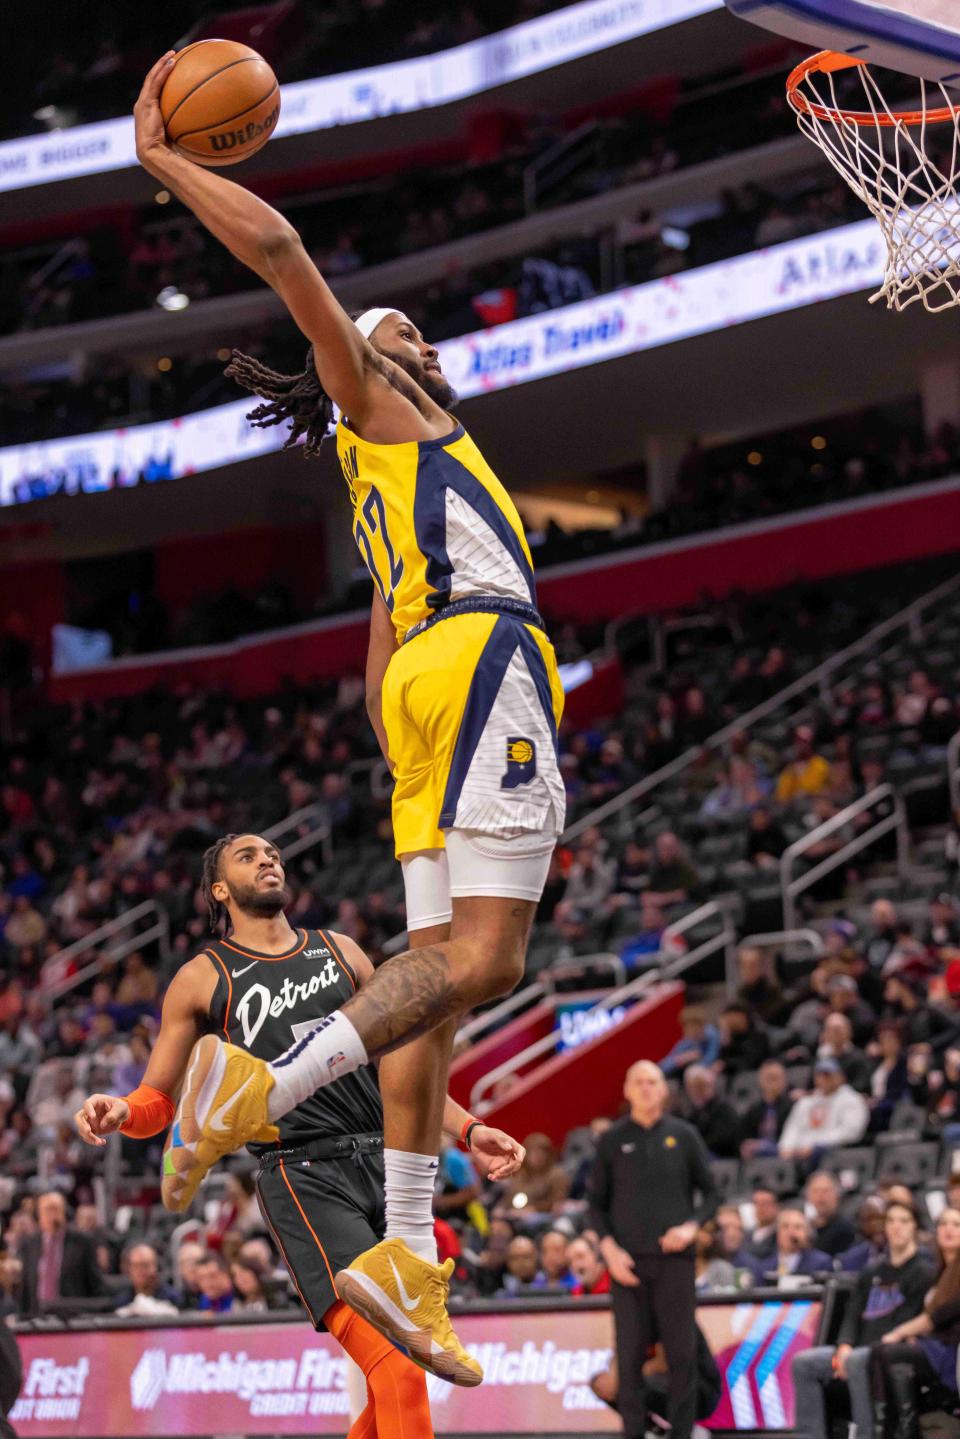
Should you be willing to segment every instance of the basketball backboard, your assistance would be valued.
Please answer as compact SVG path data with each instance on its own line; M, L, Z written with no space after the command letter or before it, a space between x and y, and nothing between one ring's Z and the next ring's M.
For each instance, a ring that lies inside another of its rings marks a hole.
M828 49L845 53L875 65L947 84L960 85L960 0L725 0L728 9L734 14L761 27L808 44L818 50Z

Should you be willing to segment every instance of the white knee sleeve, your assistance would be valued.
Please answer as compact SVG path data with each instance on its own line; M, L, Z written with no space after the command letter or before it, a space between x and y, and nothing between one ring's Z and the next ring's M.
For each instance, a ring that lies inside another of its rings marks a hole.
M451 922L452 912L449 869L446 850L434 849L415 852L400 857L404 884L408 932Z
M475 830L452 829L446 832L446 849L449 871L449 892L452 897L506 897L538 902L542 894L552 855L556 845L556 835L527 830L513 837L494 836Z

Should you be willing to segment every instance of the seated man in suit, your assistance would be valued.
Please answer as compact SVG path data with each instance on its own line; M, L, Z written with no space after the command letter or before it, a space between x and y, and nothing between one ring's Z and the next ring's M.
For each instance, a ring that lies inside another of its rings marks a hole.
M800 1209L785 1208L780 1211L777 1222L777 1241L775 1253L762 1263L764 1283L773 1286L778 1285L785 1279L803 1277L812 1279L817 1274L833 1272L834 1264L832 1256L811 1247L811 1227L804 1213Z
M737 1270L745 1271L751 1285L760 1285L762 1265L756 1255L752 1254L746 1246L746 1239L743 1221L738 1207L734 1203L719 1206L715 1219L720 1242L721 1255Z
M746 1251L757 1261L769 1260L776 1250L777 1240L777 1223L780 1208L778 1196L775 1191L760 1184L754 1189L752 1197L755 1219L755 1223L746 1243Z
M19 1249L23 1268L20 1295L20 1313L22 1317L33 1317L45 1311L56 1311L59 1301L70 1301L65 1307L76 1310L83 1299L98 1300L104 1295L105 1286L96 1259L95 1246L91 1237L67 1225L67 1201L59 1191L51 1190L40 1195L37 1202L38 1232L27 1239Z
M853 1224L840 1210L841 1188L834 1175L826 1171L815 1171L808 1180L805 1189L807 1204L813 1210L812 1241L816 1247L834 1258L847 1251L856 1240L856 1231Z
M760 1095L743 1116L741 1130L742 1135L741 1152L743 1158L776 1155L783 1126L793 1106L787 1092L788 1082L785 1067L777 1060L768 1060L761 1065L757 1076Z

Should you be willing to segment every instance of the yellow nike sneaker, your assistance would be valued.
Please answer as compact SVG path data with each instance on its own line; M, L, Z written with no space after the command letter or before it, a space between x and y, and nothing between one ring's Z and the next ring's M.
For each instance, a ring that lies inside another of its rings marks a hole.
M483 1381L483 1369L461 1344L454 1331L447 1312L449 1281L455 1266L451 1258L440 1267L416 1256L401 1238L386 1239L364 1253L336 1275L336 1283L341 1299L422 1368L449 1382L463 1386L477 1386Z
M192 1050L183 1089L164 1148L161 1187L162 1202L167 1209L178 1213L188 1208L203 1177L220 1158L249 1142L274 1143L279 1139L279 1129L268 1120L268 1095L276 1082L266 1062L211 1034L199 1039Z

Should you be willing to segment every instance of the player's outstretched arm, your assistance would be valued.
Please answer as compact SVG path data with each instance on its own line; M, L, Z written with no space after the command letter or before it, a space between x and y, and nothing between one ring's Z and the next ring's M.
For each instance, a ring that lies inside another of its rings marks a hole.
M508 1179L521 1168L526 1154L524 1146L500 1129L475 1121L468 1111L461 1106L448 1094L445 1101L442 1125L444 1134L464 1143L469 1130L468 1150L482 1176L496 1182Z
M297 232L278 211L240 185L177 154L168 143L158 100L176 52L170 51L148 73L134 109L137 154L142 166L193 211L206 228L239 260L274 288L305 336L313 345L319 379L334 402L360 424L366 407L365 380L373 350L344 311L305 250Z
M209 960L200 954L182 967L169 986L163 1005L160 1029L141 1084L131 1096L91 1095L74 1115L75 1125L81 1138L88 1144L99 1147L105 1145L107 1136L122 1129L136 1137L148 1137L165 1129L173 1114L172 1097L181 1086L191 1049L202 1033L202 1015L206 1012L217 980Z

